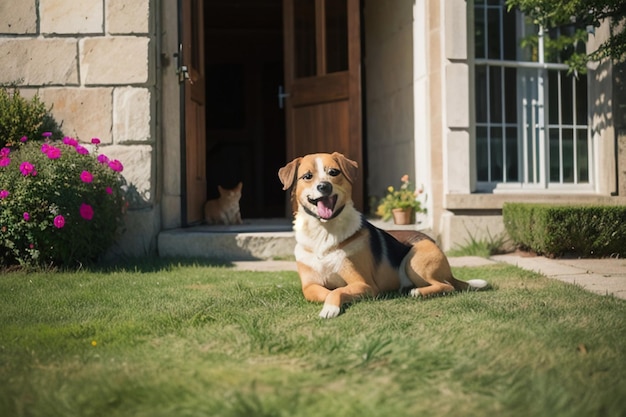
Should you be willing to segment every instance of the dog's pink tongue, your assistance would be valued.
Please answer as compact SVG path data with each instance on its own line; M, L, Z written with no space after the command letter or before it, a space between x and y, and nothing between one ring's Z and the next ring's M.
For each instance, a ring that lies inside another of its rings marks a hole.
M329 198L321 198L317 203L317 212L319 217L323 219L329 219L331 218L333 214L333 210L331 204L332 204Z

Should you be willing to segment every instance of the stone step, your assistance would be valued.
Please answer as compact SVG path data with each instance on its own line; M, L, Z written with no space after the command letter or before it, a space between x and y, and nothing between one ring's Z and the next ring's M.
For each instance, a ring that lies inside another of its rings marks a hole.
M293 259L295 240L291 219L252 219L245 221L244 225L218 226L212 226L204 225L161 231L158 237L158 252L160 257L175 257L211 259L227 261L238 261L280 259ZM418 230L418 225L400 227L378 221L372 221L376 226L386 230L393 229L413 229Z
M220 225L211 226L205 225L161 231L158 237L158 251L160 257L179 257L212 259L230 261L260 260L293 258L295 240L291 220L287 219L254 219L245 221L243 225L232 225L228 226Z

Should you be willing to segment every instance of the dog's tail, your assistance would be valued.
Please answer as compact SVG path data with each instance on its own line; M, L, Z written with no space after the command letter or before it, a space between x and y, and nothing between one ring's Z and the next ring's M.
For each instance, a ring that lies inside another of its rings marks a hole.
M463 281L453 278L450 283L457 291L478 290L484 290L490 288L490 284L486 281L481 279L472 279L467 281Z

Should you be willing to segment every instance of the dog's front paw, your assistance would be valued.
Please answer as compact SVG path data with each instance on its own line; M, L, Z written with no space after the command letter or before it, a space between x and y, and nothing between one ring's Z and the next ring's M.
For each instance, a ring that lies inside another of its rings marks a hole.
M324 304L324 306L319 315L320 318L325 318L325 319L337 317L340 313L341 310L340 307L328 304Z

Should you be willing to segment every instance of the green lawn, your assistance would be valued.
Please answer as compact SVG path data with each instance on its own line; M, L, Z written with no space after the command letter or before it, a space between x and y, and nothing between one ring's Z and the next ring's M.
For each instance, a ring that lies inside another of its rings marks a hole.
M494 283L494 290L419 300L391 295L380 300L366 300L353 304L337 319L323 320L316 317L321 307L304 301L295 272L266 273L234 271L224 267L158 262L120 268L62 273L10 273L0 276L0 416L359 416L626 416L626 301L604 297L509 266L455 269L459 279L482 278Z

